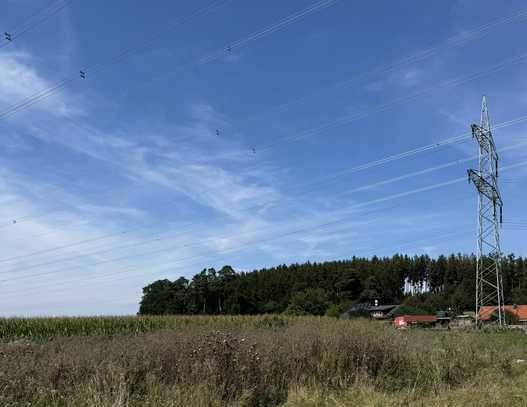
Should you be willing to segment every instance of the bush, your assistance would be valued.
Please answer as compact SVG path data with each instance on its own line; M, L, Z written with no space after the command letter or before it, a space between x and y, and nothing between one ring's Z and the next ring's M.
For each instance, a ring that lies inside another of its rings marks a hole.
M340 307L334 303L327 308L325 315L329 317L331 317L338 318L340 315Z
M402 305L404 305L414 309L423 314L435 314L438 309L445 309L444 304L442 304L440 297L435 294L429 293L414 295L408 297L404 300Z
M404 315L427 315L434 314L435 316L435 312L429 312L431 311L425 309L417 308L403 304L394 309L388 313L388 318L393 318Z
M304 309L299 306L295 304L289 304L285 310L283 312L284 315L293 316L305 316L309 314L304 310Z
M289 304L285 312L287 315L324 315L329 304L328 296L325 290L319 288L315 289L310 288L303 291L293 293Z

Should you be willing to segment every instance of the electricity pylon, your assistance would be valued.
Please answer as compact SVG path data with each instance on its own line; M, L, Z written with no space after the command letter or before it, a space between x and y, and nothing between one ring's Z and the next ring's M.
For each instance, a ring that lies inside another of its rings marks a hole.
M478 220L477 243L476 286L476 325L480 327L481 308L485 306L495 306L497 311L497 324L501 327L505 325L502 273L501 267L500 228L502 221L502 212L503 204L498 185L498 163L499 159L493 139L487 105L486 97L484 96L482 101L481 120L481 125L471 124L472 134L479 144L479 168L475 170L468 170L469 181L475 184L478 194Z

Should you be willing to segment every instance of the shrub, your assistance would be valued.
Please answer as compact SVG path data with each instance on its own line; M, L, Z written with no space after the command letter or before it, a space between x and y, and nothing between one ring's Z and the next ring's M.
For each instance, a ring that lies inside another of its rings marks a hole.
M403 304L394 309L388 313L388 317L390 318L394 318L398 316L407 315L427 315L434 314L435 316L435 312L429 312L431 311L425 309L417 308Z
M290 303L287 308L285 313L292 315L304 315L308 314L313 315L324 315L329 304L328 296L325 290L318 288L316 289L310 288L303 291L293 293L291 297Z
M327 309L325 315L329 317L331 317L338 318L340 315L340 310L338 305L334 304L331 304Z

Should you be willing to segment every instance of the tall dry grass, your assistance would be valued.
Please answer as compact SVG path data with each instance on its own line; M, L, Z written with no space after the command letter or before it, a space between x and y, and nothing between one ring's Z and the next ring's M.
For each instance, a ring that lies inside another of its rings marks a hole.
M340 393L355 388L366 388L381 394L397 394L408 392L426 397L461 387L486 372L505 377L513 373L513 359L521 357L527 344L519 333L478 335L472 332L396 331L390 327L368 321L347 321L315 317L289 318L266 317L160 317L149 320L144 318L60 319L3 321L3 340L0 344L0 405L5 406L205 406L271 406L285 403L296 389L316 389L324 394Z

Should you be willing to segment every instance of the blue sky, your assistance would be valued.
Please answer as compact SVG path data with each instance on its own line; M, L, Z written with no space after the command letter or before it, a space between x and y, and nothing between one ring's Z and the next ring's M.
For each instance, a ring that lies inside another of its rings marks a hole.
M190 277L203 268L229 264L239 271L286 263L376 255L473 252L475 247L476 195L466 181L449 182L466 176L466 168L475 166L476 144L470 139L435 147L435 143L468 133L470 123L479 121L481 98L486 93L503 166L515 166L501 173L506 222L527 222L524 187L527 176L527 54L527 8L522 1L499 2L463 0L436 2L382 2L291 0L287 2L226 1L178 26L175 22L211 2L156 1L154 6L141 1L89 2L72 1L61 11L0 49L0 113L66 78L72 82L43 100L0 118L3 145L0 163L0 315L122 314L136 312L142 286L160 278ZM33 13L53 2L49 0L3 0L0 31L15 31ZM525 227L503 226L503 251L526 255ZM370 163L425 146L432 146L427 151L374 165ZM87 71L87 79L79 79L79 69ZM115 57L127 49L134 50L119 59ZM304 11L303 18L286 19Z

